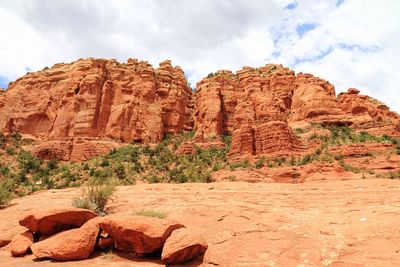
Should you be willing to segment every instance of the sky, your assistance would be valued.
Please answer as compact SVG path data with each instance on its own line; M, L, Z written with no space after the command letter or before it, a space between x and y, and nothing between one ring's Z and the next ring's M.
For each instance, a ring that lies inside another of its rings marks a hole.
M130 57L148 61L154 66L166 59L171 59L173 64L183 68L192 86L209 73L221 69L238 70L245 66L259 67L269 63L282 64L298 72L311 73L332 83L338 93L353 87L388 104L392 110L400 111L400 0L394 0L200 0L112 0L0 0L0 87L6 88L8 83L30 71L36 71L59 62L71 62L80 58L94 57L111 58L124 62Z

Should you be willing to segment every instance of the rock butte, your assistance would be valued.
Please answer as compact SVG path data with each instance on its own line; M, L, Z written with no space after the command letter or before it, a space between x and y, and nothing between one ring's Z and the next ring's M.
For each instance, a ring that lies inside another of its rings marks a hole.
M124 65L112 59L79 59L69 64L58 64L38 72L28 74L11 83L6 92L0 91L0 131L7 133L17 132L41 141L28 148L43 159L57 158L61 160L81 161L106 152L125 143L135 142L150 143L160 142L165 135L192 130L196 131L195 141L206 147L209 142L216 142L215 138L223 134L232 133L232 146L229 154L232 159L264 155L269 157L301 154L313 145L298 139L291 128L305 127L311 122L338 125L347 125L358 131L366 131L376 135L400 136L400 116L375 99L361 94L357 89L352 88L336 96L334 86L326 81L308 74L297 73L280 65L268 64L259 68L246 67L235 73L224 70L211 74L197 83L196 94L190 88L181 68L172 66L169 60L161 62L158 68L153 68L148 62L129 59ZM190 144L181 150L189 153L192 149Z

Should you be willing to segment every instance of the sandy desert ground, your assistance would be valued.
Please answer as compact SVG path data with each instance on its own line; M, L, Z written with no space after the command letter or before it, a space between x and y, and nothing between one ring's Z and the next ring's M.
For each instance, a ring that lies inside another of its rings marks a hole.
M192 230L204 236L210 246L204 257L186 266L373 266L400 266L400 181L385 179L358 180L323 182L314 182L302 184L280 184L231 182L204 184L144 184L132 186L119 187L109 207L109 214L131 214L143 210L153 210L167 214L167 218L179 221ZM24 229L18 225L18 218L26 211L48 207L70 206L72 199L80 193L80 188L72 189L42 191L26 197L14 200L9 207L0 210L0 227L2 236L20 232ZM11 258L8 246L0 248L0 266L43 266L47 265L78 266L159 266L163 264L154 258L138 258L128 254L99 252L86 261L57 263L46 261L34 261L32 255L19 258Z

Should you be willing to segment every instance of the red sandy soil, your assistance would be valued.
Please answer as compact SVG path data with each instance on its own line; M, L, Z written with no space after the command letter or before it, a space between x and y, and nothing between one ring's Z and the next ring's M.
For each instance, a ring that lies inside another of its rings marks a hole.
M205 184L144 184L132 186L119 187L109 207L109 214L131 214L143 210L153 210L166 213L168 218L176 220L185 225L190 229L204 236L210 246L203 259L192 262L187 266L378 266L400 266L400 181L384 179L358 180L319 182L313 182L301 184L288 184L229 182ZM79 188L70 189L42 191L26 197L14 200L9 207L0 210L0 223L1 235L5 235L22 232L24 228L18 225L18 220L25 211L49 207L70 206L73 198L81 193ZM154 258L139 258L132 255L114 252L107 254L98 252L86 261L57 263L49 261L33 261L33 256L29 255L21 258L11 258L8 245L0 250L0 266L42 266L46 265L81 266L162 266L161 262Z

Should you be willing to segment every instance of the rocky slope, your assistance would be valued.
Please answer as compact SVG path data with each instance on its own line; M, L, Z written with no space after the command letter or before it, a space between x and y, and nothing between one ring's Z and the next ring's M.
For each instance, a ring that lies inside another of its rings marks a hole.
M197 84L196 93L192 92L180 67L172 67L170 60L162 62L157 70L146 62L130 59L123 65L114 60L96 59L81 59L70 64L57 64L50 68L34 73L30 73L10 84L7 93L0 93L0 131L7 133L18 132L39 140L38 144L30 148L36 155L44 159L57 158L63 160L81 161L106 152L125 143L135 142L144 143L158 143L168 134L196 130L195 143L205 146L218 140L221 135L232 134L232 146L229 154L232 159L302 155L310 152L318 145L305 138L299 138L293 130L300 129L313 130L314 124L348 126L357 131L366 131L376 135L400 136L400 116L375 99L360 94L357 89L352 88L336 97L334 86L326 81L308 74L297 74L281 65L269 64L259 68L246 67L235 73L223 70L210 74Z

